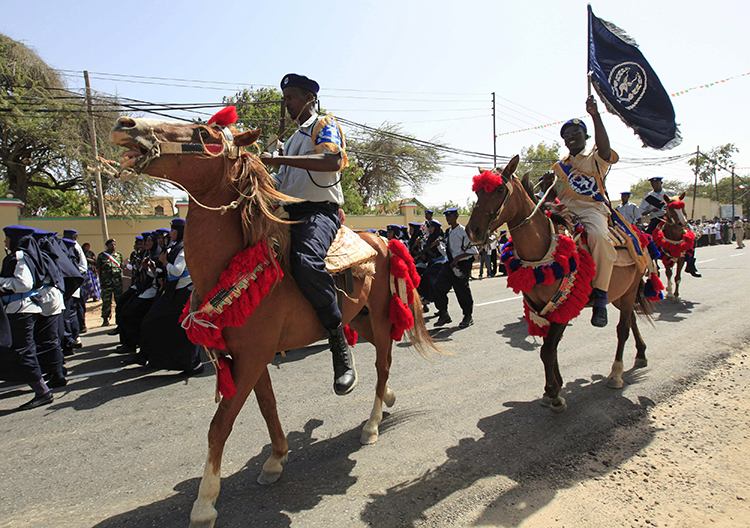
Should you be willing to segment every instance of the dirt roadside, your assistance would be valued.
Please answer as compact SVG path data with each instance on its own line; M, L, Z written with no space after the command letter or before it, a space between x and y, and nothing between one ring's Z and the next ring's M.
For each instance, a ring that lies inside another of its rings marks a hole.
M518 519L507 518L497 525L489 519L477 519L476 526L518 526L523 528L624 527L695 527L703 526L750 527L750 488L747 477L750 473L750 404L747 389L750 378L750 348L746 346L743 351L736 351L698 380L686 382L683 390L652 408L647 418L629 426L618 428L612 439L601 448L576 461L573 478L575 485L558 491L554 499L529 517L527 508L535 509L533 504L516 504ZM649 437L653 440L634 457L624 458L628 446L643 444L643 439Z

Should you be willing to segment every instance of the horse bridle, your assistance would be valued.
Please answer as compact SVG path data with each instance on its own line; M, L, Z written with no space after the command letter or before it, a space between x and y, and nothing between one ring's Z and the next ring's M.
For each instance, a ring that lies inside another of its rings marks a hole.
M504 199L496 211L485 213L491 216L485 232L489 233L492 224L498 219L512 192L514 175L507 181L503 175L501 175L503 184L507 191ZM546 199L547 196L557 182L558 177L555 174L555 178L535 207L531 214L517 225L513 227L509 227L508 232L512 231L526 224L534 216Z
M228 127L218 127L222 134L222 144L191 143L171 142L159 140L152 125L150 132L153 143L150 149L135 163L133 168L123 169L120 173L132 173L131 177L136 177L143 173L150 163L162 155L169 154L179 155L184 154L196 155L203 154L217 157L223 155L230 159L238 159L243 151L243 147L234 144L234 135ZM228 205L223 205L218 207L208 206L197 200L184 186L173 180L150 175L151 178L168 182L182 189L198 205L206 210L220 211L222 215L233 209L237 209L246 196L252 185L251 183L246 190L240 192L239 198Z
M138 159L132 168L123 169L120 173L130 173L132 178L145 172L150 163L163 155L200 154L206 154L214 156L225 155L230 159L237 159L244 149L234 144L234 135L228 127L218 127L222 135L222 144L195 143L170 142L161 140L156 134L153 125L150 129L152 145L143 156Z

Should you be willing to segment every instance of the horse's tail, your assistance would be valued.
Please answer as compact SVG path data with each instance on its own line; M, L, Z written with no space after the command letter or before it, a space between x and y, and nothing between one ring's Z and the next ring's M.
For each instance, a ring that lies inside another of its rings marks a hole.
M391 331L391 338L399 342L405 333L418 353L424 357L428 356L432 352L441 352L435 345L427 330L423 315L423 306L417 288L421 279L416 270L412 256L408 252L403 243L394 239L388 244L390 264L390 280L391 302L389 310L389 318L393 325Z
M654 326L653 310L654 306L652 302L644 291L647 289L646 282L641 278L635 300L634 307L635 313L643 318L653 326Z

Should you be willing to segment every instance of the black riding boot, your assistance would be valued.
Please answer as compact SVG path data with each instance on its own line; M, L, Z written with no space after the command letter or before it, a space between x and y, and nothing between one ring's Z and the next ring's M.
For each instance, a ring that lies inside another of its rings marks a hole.
M698 271L695 264L695 257L692 258L687 260L686 263L685 271L690 274L694 277L699 278L703 276L698 272Z
M345 395L352 391L356 385L357 380L357 376L354 364L354 360L349 348L344 332L343 324L339 324L338 328L325 330L328 336L329 346L332 353L334 373L334 390L337 395Z

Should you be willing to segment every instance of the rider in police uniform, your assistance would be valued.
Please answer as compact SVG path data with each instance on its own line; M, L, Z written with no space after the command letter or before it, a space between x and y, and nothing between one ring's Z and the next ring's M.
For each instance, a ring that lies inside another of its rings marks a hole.
M655 176L648 179L653 189L643 199L639 207L641 214L650 219L648 227L646 229L646 233L651 234L659 225L664 219L665 215L666 203L663 196L674 196L674 192L664 190L662 186L663 176ZM695 260L695 250L694 247L686 251L685 262L686 264L685 271L698 279L702 276L697 270Z
M569 155L553 165L552 169L558 178L555 188L556 195L568 210L577 216L586 229L588 247L596 266L596 275L592 282L593 312L591 322L593 326L602 327L607 325L607 292L617 252L608 237L608 224L610 212L604 183L610 166L619 160L617 153L611 149L608 137L593 96L589 96L586 102L586 108L594 123L595 147L591 150L585 150L588 135L586 125L580 119L571 119L562 126L560 134L569 150Z
M290 225L291 238L290 249L290 271L302 293L314 308L327 334L333 358L334 372L334 389L337 395L348 394L356 384L357 377L352 356L343 331L342 315L337 303L333 277L325 269L324 258L341 224L338 212L344 201L339 172L347 166L344 137L338 124L332 116L319 116L315 110L319 86L317 82L302 75L288 74L281 81L285 107L291 117L300 127L284 144L283 155L265 152L261 154L261 160L268 165L280 167L276 177L278 191L304 201L285 205L291 221L302 221Z

